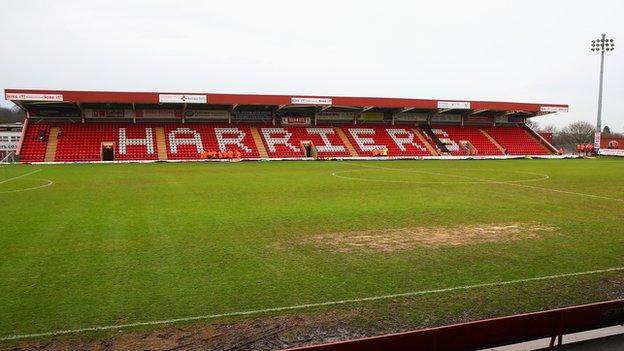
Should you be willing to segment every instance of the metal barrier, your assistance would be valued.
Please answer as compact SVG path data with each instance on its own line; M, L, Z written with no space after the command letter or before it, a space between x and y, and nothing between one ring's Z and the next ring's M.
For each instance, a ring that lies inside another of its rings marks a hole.
M407 332L391 334L333 343L288 349L292 351L371 351L375 350L394 351L412 350L427 351L448 351L477 350L546 338L551 337L551 347L557 342L561 344L563 335L573 333L624 324L624 299L603 302L544 311L483 320Z

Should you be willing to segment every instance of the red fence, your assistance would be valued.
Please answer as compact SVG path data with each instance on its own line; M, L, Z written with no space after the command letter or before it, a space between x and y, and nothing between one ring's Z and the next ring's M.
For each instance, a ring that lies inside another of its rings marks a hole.
M301 351L349 351L356 350L361 351L384 350L401 351L405 350L436 351L447 351L476 350L551 337L553 343L557 337L560 343L563 334L573 333L617 325L624 324L624 299L531 313L483 320L401 333L391 334L348 341L290 349Z

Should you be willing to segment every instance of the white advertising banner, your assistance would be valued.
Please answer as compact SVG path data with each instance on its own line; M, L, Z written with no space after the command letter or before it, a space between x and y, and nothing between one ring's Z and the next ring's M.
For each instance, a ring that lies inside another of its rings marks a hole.
M540 106L540 111L543 112L568 112L568 108L567 107L553 106Z
M16 100L39 101L63 101L63 94L36 94L24 93L26 94L18 93L6 93L5 96L6 100Z
M601 139L601 133L600 131L596 131L595 133L594 146L595 149L600 149Z
M471 104L469 103L471 102L451 101L438 101L436 106L440 109L470 109Z
M624 149L600 149L599 152L600 155L613 156L619 156L624 157Z
M291 104L313 105L331 105L332 103L332 99L330 98L319 98L299 97L291 97Z
M198 95L184 94L186 95L178 94L159 94L159 102L162 103L191 103L189 104L196 103L207 103L207 95Z
M185 113L185 117L189 119L209 119L222 120L226 120L230 118L230 112L227 110L186 110Z
M0 132L0 151L12 151L17 150L17 148L21 134L20 132L12 132L8 131L6 132Z

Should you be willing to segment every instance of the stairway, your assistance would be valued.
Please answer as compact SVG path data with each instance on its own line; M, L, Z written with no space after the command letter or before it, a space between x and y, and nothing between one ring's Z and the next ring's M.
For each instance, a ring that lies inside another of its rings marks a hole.
M551 144L538 133L529 126L525 124L524 126L524 130L543 147L548 152L552 154L557 155L559 151Z
M492 142L501 153L501 154L505 154L505 150L492 136L483 129L479 128L486 138Z
M441 141L433 132L432 128L427 124L422 124L421 127L425 132L435 143L442 153L450 153L445 144L441 142Z
M415 129L411 129L421 142L428 150L433 156L438 156L438 154L434 148L430 145L426 139L418 129L414 128Z
M250 127L252 135L252 136L261 158L267 158L269 157L257 127L253 126Z
M51 127L49 133L44 160L46 162L54 162L55 160L58 141L58 136L60 128L58 127Z
M155 128L156 136L157 150L158 154L158 159L162 161L168 159L167 155L166 146L164 127L157 127Z
M349 152L351 156L351 157L355 157L359 156L357 152L349 140L342 128L336 127L335 128L335 129L338 135L345 146Z

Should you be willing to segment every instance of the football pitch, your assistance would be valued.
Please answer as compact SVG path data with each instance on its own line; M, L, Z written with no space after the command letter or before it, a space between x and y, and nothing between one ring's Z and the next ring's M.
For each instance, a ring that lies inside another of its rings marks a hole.
M614 296L604 283L624 275L624 160L606 159L576 160L357 161L30 165L0 166L0 332L0 342L51 337L60 331L76 337L101 328L106 331L164 328L169 325L223 323L279 315L350 314L353 326L384 325L391 330L529 311L600 300Z

